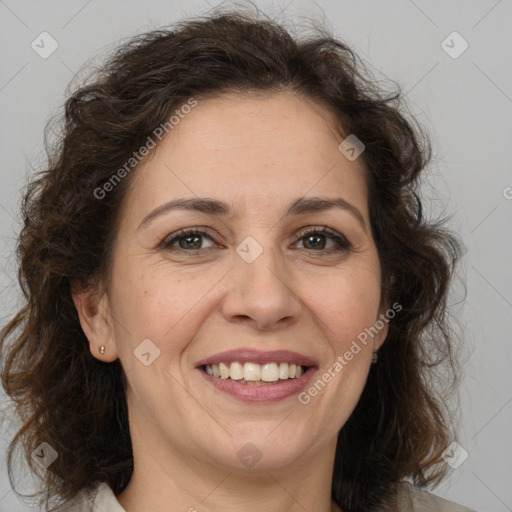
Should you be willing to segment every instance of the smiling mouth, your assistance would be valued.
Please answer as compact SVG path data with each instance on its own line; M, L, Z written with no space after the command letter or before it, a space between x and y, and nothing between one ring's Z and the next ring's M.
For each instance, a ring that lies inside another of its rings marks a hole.
M275 385L299 378L307 371L309 367L292 363L282 362L280 363L274 362L263 364L248 362L242 363L234 361L230 363L208 364L200 366L202 370L209 375L216 378L235 381L240 384L253 385Z

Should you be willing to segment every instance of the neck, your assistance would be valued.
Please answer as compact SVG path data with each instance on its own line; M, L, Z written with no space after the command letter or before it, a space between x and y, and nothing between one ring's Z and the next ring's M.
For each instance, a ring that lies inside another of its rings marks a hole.
M241 510L248 512L302 512L309 510L320 512L342 512L331 500L331 481L335 445L330 444L309 457L305 456L283 467L263 469L239 469L216 465L190 456L173 449L162 450L162 444L154 440L141 448L134 445L134 471L127 487L116 497L126 512L172 512L176 511L203 512L221 512Z

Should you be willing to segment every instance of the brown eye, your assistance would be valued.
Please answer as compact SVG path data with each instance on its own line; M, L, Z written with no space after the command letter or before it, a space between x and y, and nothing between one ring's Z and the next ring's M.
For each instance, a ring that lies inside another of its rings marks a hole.
M338 233L327 228L315 228L300 234L300 240L304 240L303 244L305 249L314 251L330 253L331 252L336 252L349 250L351 246L347 239ZM335 243L334 247L326 247L327 242L326 239Z
M174 249L181 250L192 252L210 248L208 247L201 247L202 243L202 238L207 238L213 241L212 237L204 231L195 229L183 229L167 238L163 241L161 247L164 249L170 249L177 241L179 246Z
M302 241L303 245L300 249L304 249L314 253L324 253L329 254L334 252L338 252L350 250L352 246L348 240L337 232L325 227L310 229L299 234L299 241ZM214 238L205 231L195 228L183 229L167 237L161 244L162 249L195 253L213 248L213 246L205 247L201 247L205 238L215 243ZM329 242L335 246L327 247Z

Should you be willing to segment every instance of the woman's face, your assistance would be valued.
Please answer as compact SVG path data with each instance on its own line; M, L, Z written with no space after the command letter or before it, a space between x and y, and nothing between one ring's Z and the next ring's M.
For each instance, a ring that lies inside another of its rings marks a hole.
M104 358L94 345L94 356L106 361L119 357L127 377L127 392L132 442L154 447L162 461L180 454L208 464L241 469L255 464L266 470L305 460L328 448L332 456L337 434L354 409L365 384L373 353L385 339L386 327L356 351L352 342L378 320L381 278L378 255L371 235L366 186L360 157L351 161L337 148L342 140L332 128L327 110L290 92L272 95L250 96L226 95L197 103L137 170L125 201L115 249L109 294L102 299L112 318ZM293 363L310 368L299 378L283 380ZM341 204L327 209L310 202L319 198ZM207 363L221 364L219 377L208 375ZM190 202L190 207L162 208L179 199ZM184 228L202 233L177 233ZM269 385L278 374L283 379ZM215 202L209 206L199 200Z

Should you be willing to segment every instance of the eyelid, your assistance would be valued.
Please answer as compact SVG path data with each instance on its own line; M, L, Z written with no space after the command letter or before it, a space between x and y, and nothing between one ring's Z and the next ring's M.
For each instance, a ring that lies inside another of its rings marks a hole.
M341 247L345 247L348 251L352 246L351 242L344 235L333 229L326 226L308 226L300 230L297 235L297 241L304 237L309 235L320 234L326 235L335 241L339 243ZM318 251L321 252L328 252L326 251Z
M174 242L178 239L182 237L192 236L196 234L202 236L206 236L210 238L213 242L217 243L217 237L209 233L209 228L202 226L198 226L196 227L182 228L172 233L165 237L159 245L159 248L166 249ZM195 250L190 250L188 251L181 249L186 252L192 252ZM194 251L200 251L200 249Z
M325 254L330 254L337 252L349 251L353 249L352 243L342 234L327 226L312 225L301 228L295 236L294 244L298 243L303 237L319 234L331 239L338 247L324 250L317 250L301 249L312 253ZM207 237L218 245L217 236L210 234L209 228L202 226L195 227L183 228L165 237L159 245L159 248L166 250L180 238L197 235ZM214 247L199 249L191 249L189 250L178 248L174 250L194 254L211 249Z

